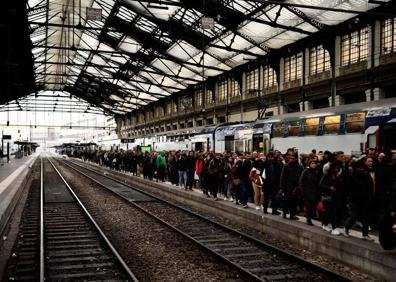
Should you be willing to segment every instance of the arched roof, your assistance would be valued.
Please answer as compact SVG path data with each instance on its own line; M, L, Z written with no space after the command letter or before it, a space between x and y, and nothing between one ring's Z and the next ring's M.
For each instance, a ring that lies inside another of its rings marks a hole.
M232 69L251 60L255 60L267 54L315 33L330 26L334 26L360 14L366 14L380 5L380 1L352 0L339 0L335 1L311 0L270 1L262 0L158 0L152 1L116 0L28 0L27 5L27 16L33 59L35 90L65 91L109 112L116 114L123 114L144 106Z

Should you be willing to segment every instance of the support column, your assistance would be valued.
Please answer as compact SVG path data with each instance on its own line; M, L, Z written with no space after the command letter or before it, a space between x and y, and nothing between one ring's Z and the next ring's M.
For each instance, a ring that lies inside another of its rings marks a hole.
M334 67L335 77L338 77L339 75L339 71L341 64L341 38L340 36L336 36L335 41L335 51L334 58L335 62Z
M367 89L365 92L366 96L366 101L377 101L385 98L385 94L383 90L382 89L377 87L378 88L374 88L372 92L373 94L372 96L371 93L371 89Z
M303 112L301 111L306 111L314 109L313 108L313 103L309 101L305 101L303 102L299 102L300 111Z
M337 95L335 95L334 100L334 105L331 106L338 106L343 105L345 104L345 100L343 96Z
M374 25L374 29L373 33L374 39L374 67L376 67L380 65L381 46L381 23L380 21L376 21Z
M287 109L284 105L280 105L279 108L279 115L282 115L287 113Z
M279 83L278 88L279 86L279 91L282 91L283 90L284 78L284 58L282 57L281 59L280 57L279 73Z

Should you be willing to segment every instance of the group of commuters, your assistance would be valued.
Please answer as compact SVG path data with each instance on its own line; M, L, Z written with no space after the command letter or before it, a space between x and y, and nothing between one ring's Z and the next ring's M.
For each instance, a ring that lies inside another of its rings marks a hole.
M369 229L378 227L383 222L396 223L396 155L388 156L370 149L361 157L347 156L342 152L317 151L313 150L310 154L299 154L296 148L291 148L284 154L276 150L266 154L257 152L247 153L236 153L228 152L220 154L190 151L150 152L143 153L129 150L93 151L77 152L78 156L117 170L123 170L151 180L167 181L183 189L190 190L200 188L207 197L216 200L221 196L247 209L249 198L254 203L256 209L293 220L299 212L304 212L307 224L312 226L312 218L321 219L323 229L334 235L340 235L343 227L345 236L349 237L349 231L358 220L361 224L363 239L372 240L369 234Z

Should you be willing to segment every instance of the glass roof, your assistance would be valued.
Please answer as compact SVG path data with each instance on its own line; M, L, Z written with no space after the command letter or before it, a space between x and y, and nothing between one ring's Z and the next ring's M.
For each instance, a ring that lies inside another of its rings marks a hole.
M291 0L282 2L259 0L252 1L236 0L227 1L171 0L161 1L101 0L29 0L27 4L34 60L36 84L44 90L65 91L83 99L89 103L118 114L123 114L174 93L243 64L319 31L322 27L335 25L357 15L349 11L367 11L378 6L362 0ZM202 20L209 25L204 28L201 24ZM89 8L101 9L92 11L87 12Z

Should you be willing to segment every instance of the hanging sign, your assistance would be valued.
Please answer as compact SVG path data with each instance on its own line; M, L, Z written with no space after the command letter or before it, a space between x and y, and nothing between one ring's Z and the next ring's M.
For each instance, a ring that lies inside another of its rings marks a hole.
M102 19L102 9L96 8L87 7L86 10L86 20L101 21Z
M201 28L206 29L212 29L214 26L214 18L206 17L202 17L200 21L200 24Z

